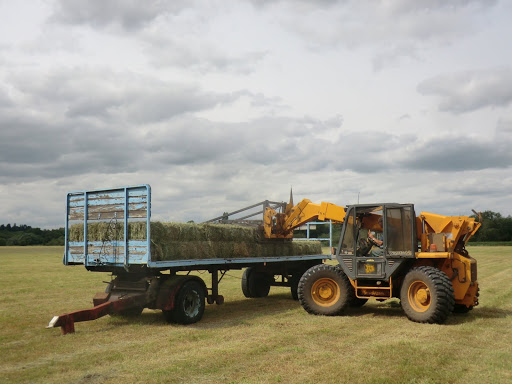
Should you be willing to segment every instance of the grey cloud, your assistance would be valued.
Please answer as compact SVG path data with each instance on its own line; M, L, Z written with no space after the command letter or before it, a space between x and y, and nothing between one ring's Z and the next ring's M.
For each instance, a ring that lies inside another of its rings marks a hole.
M238 74L248 74L253 72L256 65L266 57L267 53L259 51L248 51L235 54L231 53L223 46L222 42L213 41L209 41L207 37L208 30L201 31L191 30L184 33L181 31L176 35L156 29L157 30L147 31L141 35L145 44L145 51L151 59L151 64L158 68L165 67L170 65L188 68L200 73L213 72L228 72Z
M487 107L501 107L509 105L512 101L512 69L508 68L480 71L469 71L442 75L426 80L419 84L417 88L420 93L424 95L434 95L441 98L439 105L439 110L455 113L460 113L469 112Z
M246 91L218 94L203 91L194 87L160 82L150 78L129 76L125 77L121 74L83 71L77 70L49 74L41 79L28 75L9 78L10 85L20 95L15 105L6 111L0 110L0 161L5 165L0 175L1 180L18 180L56 178L90 174L114 174L161 169L172 166L204 165L212 163L220 167L235 169L246 166L278 163L285 167L296 167L304 170L325 168L329 161L329 150L338 146L336 140L328 140L329 135L335 137L342 124L341 115L323 121L309 117L299 118L278 117L257 119L244 123L214 122L198 118L193 114L224 104L228 105L242 97L261 105L270 106L274 101L260 94L254 95Z
M508 134L512 133L512 120L503 119L499 119L497 123L497 134L499 135L504 134Z
M8 95L6 91L5 91L0 88L0 109L3 109L12 107L14 104L12 100Z
M159 81L149 77L128 75L107 70L103 71L99 70L89 71L78 68L73 70L64 70L41 77L25 75L13 78L12 82L26 97L25 102L35 104L46 105L50 108L66 111L66 118L97 118L131 124L163 121L184 114L211 108L223 103L230 103L242 94L218 94L204 92L193 86Z
M140 92L135 92L130 95L130 100L120 108L117 113L128 117L139 123L162 121L184 113L191 113L209 109L222 104L226 104L234 101L239 97L235 94L221 94L207 93L192 87L175 87L168 89L161 87L158 89L147 90Z
M396 0L398 1L389 2L385 5L392 13L397 14L421 12L426 10L445 9L456 10L456 9L474 6L481 7L488 7L496 5L496 0L453 0L449 1L441 0L418 0L414 1L402 0Z
M464 137L441 137L422 143L410 148L406 155L399 163L403 168L421 170L431 170L442 172L476 170L480 170L492 168L507 168L512 166L512 154L509 149L512 144L512 134L499 141L494 140L484 141L480 138Z
M385 2L379 6L390 9L392 12L399 13L405 13L419 11L427 9L452 8L464 7L472 5L488 6L496 3L496 0L453 0L448 2L444 0L418 0L414 1L404 0L396 0L391 2ZM324 6L327 7L338 5L347 5L354 4L354 2L365 3L375 5L374 1L354 0L296 0L292 1L288 0L250 0L256 6L265 6L283 3L308 5L312 7Z
M338 171L349 170L366 174L373 173L377 173L393 166L392 161L389 155L396 147L396 141L401 139L396 136L390 135L380 132L374 132L362 131L360 132L347 134L342 136L337 144L334 153L336 154L332 158L332 162L334 169Z
M68 24L83 24L102 27L113 25L118 25L127 30L139 29L152 21L164 12L176 12L189 6L190 1L180 1L164 2L156 0L143 1L131 0L111 0L107 1L95 0L84 1L78 0L59 0L56 5L53 15L50 20Z
M447 1L407 1L377 2L369 0L348 0L329 3L329 7L317 7L314 1L308 2L312 5L306 13L302 7L296 7L294 1L281 1L275 12L282 26L294 32L306 46L315 51L323 49L331 50L336 47L344 47L350 49L373 46L376 53L372 59L374 68L379 71L386 67L400 65L403 60L422 60L425 49L437 45L445 45L453 43L457 39L464 39L485 27L483 16L493 8L496 2L483 0L446 2Z
M419 60L420 56L418 53L418 49L416 45L409 41L410 42L403 42L396 44L392 44L390 47L379 49L379 52L372 58L373 67L375 71L379 71L383 69L391 66L395 66L399 65L404 58L407 58L415 60Z

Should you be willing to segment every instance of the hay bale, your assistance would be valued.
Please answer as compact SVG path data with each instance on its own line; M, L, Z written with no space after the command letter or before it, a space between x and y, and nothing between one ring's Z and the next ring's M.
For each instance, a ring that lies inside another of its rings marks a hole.
M265 239L261 228L244 227L234 225L151 222L151 248L152 260L157 261L173 260L255 258L264 257L291 256L321 254L321 246L319 242L309 241L296 242L282 239ZM111 223L101 222L88 223L88 241L95 241L124 240L124 222ZM146 240L146 222L130 222L128 226L128 240ZM83 225L77 224L70 227L69 234L69 241L83 241Z

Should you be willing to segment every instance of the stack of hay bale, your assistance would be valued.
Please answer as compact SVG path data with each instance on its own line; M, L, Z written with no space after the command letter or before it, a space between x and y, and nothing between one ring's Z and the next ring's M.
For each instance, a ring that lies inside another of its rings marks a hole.
M151 259L155 261L201 259L225 259L308 255L321 254L321 246L319 242L311 241L295 241L279 239L264 239L262 228L245 227L236 225L151 222ZM115 240L122 241L124 237L124 226L122 222L115 223L98 222L88 224L88 241L110 241ZM146 222L130 222L128 228L128 240L146 240ZM77 224L70 227L69 236L69 241L83 241L83 225Z

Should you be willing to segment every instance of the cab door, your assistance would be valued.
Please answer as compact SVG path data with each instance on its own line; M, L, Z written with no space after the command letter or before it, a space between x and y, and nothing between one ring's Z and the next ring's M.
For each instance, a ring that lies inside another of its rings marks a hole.
M415 228L416 218L413 204L386 204L384 207L384 256L388 259L414 258L417 247L416 232Z

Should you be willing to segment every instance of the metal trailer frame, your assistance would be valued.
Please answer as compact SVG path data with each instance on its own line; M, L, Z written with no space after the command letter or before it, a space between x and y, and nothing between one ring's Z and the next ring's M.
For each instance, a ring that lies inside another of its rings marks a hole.
M264 284L271 286L289 286L295 299L294 289L303 273L312 266L332 258L332 255L313 255L252 258L177 260L155 261L151 259L151 236L150 229L151 207L151 187L146 184L117 188L70 192L67 196L64 265L82 265L90 271L109 272L116 276L108 285L106 292L96 294L92 308L56 316L51 320L47 328L60 327L63 334L74 332L74 322L93 320L108 314L124 313L142 308L160 309L164 312L172 312L176 307L180 289L193 280L198 283L208 304L222 304L225 298L219 294L219 284L228 270L246 268L242 282L250 285L263 276ZM109 239L101 243L87 240L88 224L92 222L116 223L123 221L123 240ZM146 222L146 240L129 240L128 224L133 221ZM271 202L267 200L209 221L210 222L226 222L226 215L232 215L261 205L266 206L272 205L279 208L283 203ZM74 224L83 224L83 241L70 242L70 227ZM193 271L208 271L211 275L211 288L208 288L202 279L189 273ZM263 297L256 293L247 294L242 285L246 297ZM244 220L261 212L242 217ZM175 274L184 271L189 272L185 275ZM170 274L161 274L165 270L170 270ZM199 321L200 317L191 322Z

